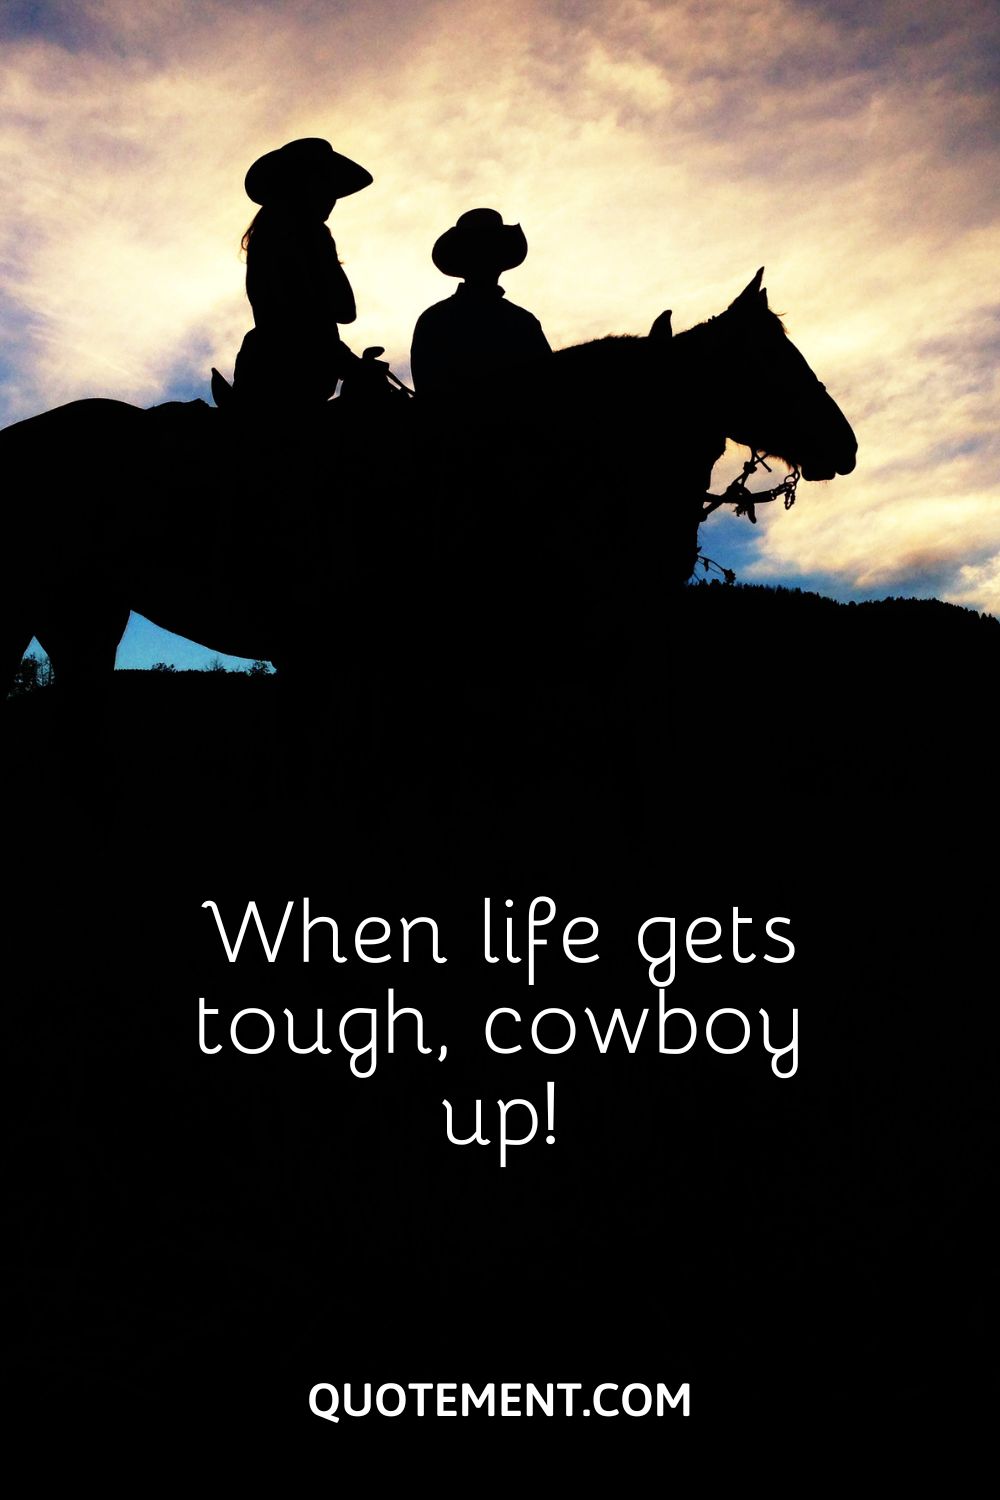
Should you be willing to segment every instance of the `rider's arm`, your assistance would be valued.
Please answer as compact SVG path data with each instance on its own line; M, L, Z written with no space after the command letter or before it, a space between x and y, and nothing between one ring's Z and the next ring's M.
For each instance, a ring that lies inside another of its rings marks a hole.
M432 347L427 337L426 326L426 314L421 314L416 323L411 344L410 361L411 378L415 389L422 383L427 384L432 383L434 378L434 363Z
M356 315L355 299L347 276L339 262L335 245L326 227L320 224L307 232L273 232L252 242L248 255L247 291L253 306L258 327L267 326L273 329L319 331L327 327L335 338L337 324L354 322Z
M352 287L344 270L338 259L335 242L331 239L328 266L324 268L326 285L323 293L333 320L339 324L350 324L356 320L356 305Z

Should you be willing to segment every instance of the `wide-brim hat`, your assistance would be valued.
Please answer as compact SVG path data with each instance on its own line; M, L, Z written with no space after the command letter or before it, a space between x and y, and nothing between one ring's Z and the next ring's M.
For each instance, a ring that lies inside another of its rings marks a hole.
M500 273L520 265L526 258L528 247L526 238L520 224L505 225L500 214L494 209L480 208L462 213L455 225L439 237L432 250L432 261L444 275L462 278L478 272Z
M338 200L371 185L372 175L354 161L334 151L325 139L303 137L266 154L254 162L246 174L245 191L253 202L263 205L271 198L288 194L301 184L318 181Z

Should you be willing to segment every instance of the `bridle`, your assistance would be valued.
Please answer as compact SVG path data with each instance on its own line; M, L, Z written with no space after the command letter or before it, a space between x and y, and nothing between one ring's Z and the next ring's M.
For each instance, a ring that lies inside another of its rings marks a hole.
M766 461L762 452L751 451L751 457L744 464L741 475L732 481L722 495L706 494L701 516L702 521L723 504L734 504L736 516L746 515L751 522L756 524L756 506L782 498L787 511L795 504L796 489L802 473L798 466L794 466L781 483L765 491L751 492L746 489L747 479L760 467L771 473L771 467Z

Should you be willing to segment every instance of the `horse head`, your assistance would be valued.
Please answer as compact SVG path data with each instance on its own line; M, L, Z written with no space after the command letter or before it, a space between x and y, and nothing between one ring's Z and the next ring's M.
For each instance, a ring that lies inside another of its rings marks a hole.
M708 379L719 395L727 436L737 443L798 468L806 480L827 480L855 469L857 441L846 418L787 335L778 316L769 309L762 268L725 312L701 327L711 332Z

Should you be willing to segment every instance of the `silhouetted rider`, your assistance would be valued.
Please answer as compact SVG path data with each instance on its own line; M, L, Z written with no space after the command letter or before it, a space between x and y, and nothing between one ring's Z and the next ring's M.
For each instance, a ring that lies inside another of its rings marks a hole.
M330 399L338 379L355 360L340 339L338 325L354 322L356 315L354 296L326 222L337 200L365 188L374 180L362 166L335 152L325 139L298 139L256 160L246 175L245 186L249 198L261 206L242 239L247 258L246 291L253 310L255 326L245 337L236 362L234 389L241 401L274 408L315 406Z
M415 389L424 392L467 384L473 377L552 353L538 319L525 309L506 301L498 280L501 273L524 263L528 247L521 225L505 225L499 212L483 207L462 214L455 225L436 241L432 253L433 262L444 275L465 278L452 296L426 309L417 320L412 340L411 369Z

